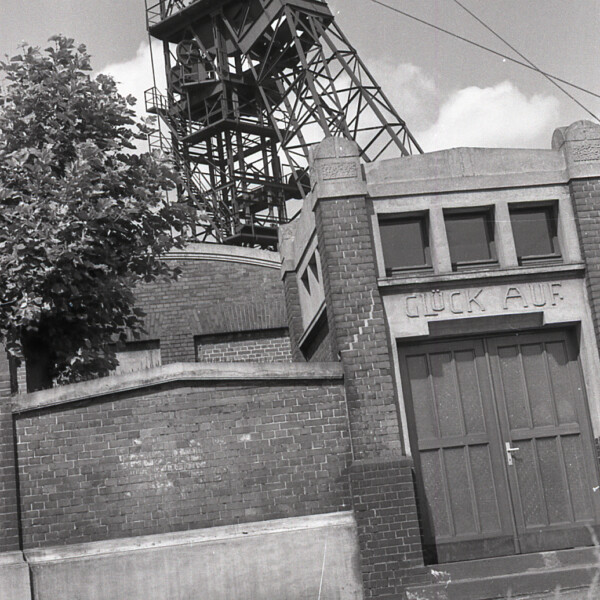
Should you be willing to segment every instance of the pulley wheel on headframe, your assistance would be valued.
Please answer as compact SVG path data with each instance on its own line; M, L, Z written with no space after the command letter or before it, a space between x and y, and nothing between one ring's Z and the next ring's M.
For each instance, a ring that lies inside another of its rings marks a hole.
M180 63L184 65L194 65L206 59L205 54L196 39L182 40L177 46L176 51L177 57Z

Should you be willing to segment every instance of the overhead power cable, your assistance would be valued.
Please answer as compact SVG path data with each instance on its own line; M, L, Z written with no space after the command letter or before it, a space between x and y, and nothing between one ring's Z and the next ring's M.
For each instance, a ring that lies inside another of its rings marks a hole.
M551 76L542 71L540 68L499 34L491 27L458 0L453 0L453 1L492 34L531 66L536 71L542 75L551 83L555 86L583 109L594 118L600 122L600 119L561 85Z
M594 92L590 90L566 80L536 68L525 62L520 61L514 58L448 30L394 7L379 0L372 0L370 1L399 14L464 42L495 55L509 61L529 69L540 73L566 85L600 99L600 94ZM597 119L595 115L592 116Z

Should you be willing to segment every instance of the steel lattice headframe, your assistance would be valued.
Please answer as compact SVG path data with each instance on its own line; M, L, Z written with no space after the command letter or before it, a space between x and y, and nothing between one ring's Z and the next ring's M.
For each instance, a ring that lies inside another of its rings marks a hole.
M154 87L146 92L147 111L160 115L162 124L150 143L173 155L182 177L179 194L197 209L196 232L198 239L267 247L276 246L276 226L286 221L286 200L305 197L309 188L307 172L310 146L326 136L339 135L357 141L364 161L378 160L390 147L403 156L422 151L405 124L335 22L326 2L318 0L163 0L149 6L147 1L148 32L163 42L168 88L165 96Z

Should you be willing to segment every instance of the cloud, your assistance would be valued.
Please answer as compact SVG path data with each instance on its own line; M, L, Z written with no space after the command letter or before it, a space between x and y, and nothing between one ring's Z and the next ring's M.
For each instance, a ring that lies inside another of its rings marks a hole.
M461 146L496 147L547 147L553 129L559 122L559 101L553 96L539 94L527 96L508 80L486 88L470 86L445 95L438 87L433 77L417 66L409 63L395 63L386 58L369 62L369 69L425 151L430 151ZM136 110L140 116L145 116L144 91L154 86L150 47L145 41L139 47L134 57L127 61L106 66L102 71L113 76L123 94L131 94L138 99ZM162 48L160 42L154 42L153 49L157 86L161 91L166 88ZM313 141L319 140L323 136L316 126L305 134Z
M551 95L537 95L527 96L510 81L505 81L486 88L471 86L446 94L440 90L434 78L420 67L409 63L395 63L385 58L369 62L369 69L420 144L426 152L461 146L490 147L548 147L552 132L560 121L559 101ZM370 115L370 124L375 124L374 116Z
M123 62L110 64L103 68L101 72L112 76L118 84L119 90L123 95L132 95L138 100L135 109L139 116L146 116L144 100L144 91L154 86L153 74L150 47L146 41L139 46L135 56L131 59ZM164 91L166 84L162 54L162 48L160 43L153 43L152 49L155 63L156 84L159 89Z
M381 86L384 93L403 119L408 123L419 123L423 125L429 124L434 121L437 114L437 103L438 91L434 79L424 72L422 68L409 63L396 64L387 59L370 62L368 67L375 79Z
M417 131L415 135L425 151L431 151L460 146L491 147L548 147L553 127L559 121L559 101L552 96L536 95L528 97L508 80L491 87L481 88L473 86L455 92L442 102L436 121L428 127Z

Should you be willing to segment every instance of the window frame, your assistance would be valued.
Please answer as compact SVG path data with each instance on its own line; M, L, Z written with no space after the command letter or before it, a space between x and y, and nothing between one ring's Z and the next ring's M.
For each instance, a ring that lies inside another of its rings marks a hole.
M397 213L379 215L378 220L379 234L382 256L382 261L384 266L386 277L391 277L398 274L418 272L429 272L433 271L432 255L430 233L430 224L428 211L423 212ZM419 222L423 243L422 247L425 263L417 265L411 265L400 267L388 267L386 263L386 250L384 246L384 239L382 233L384 227L399 223L414 222Z
M563 258L560 241L559 230L559 212L558 201L544 201L542 202L525 202L509 203L508 209L511 221L511 231L513 236L513 240L519 266L525 266L533 264L562 262ZM550 242L553 249L553 253L547 254L529 255L521 256L518 249L516 236L512 218L513 213L521 211L531 211L537 209L545 212L547 216L546 222L549 227L550 238Z
M499 263L496 245L495 216L494 206L478 206L476 207L443 209L444 224L448 245L448 249L452 270L453 272L480 267L491 267L498 266ZM480 216L484 217L485 228L488 250L490 258L479 259L466 261L454 261L452 254L452 246L448 234L448 222L455 218L463 218L470 216L475 217Z

